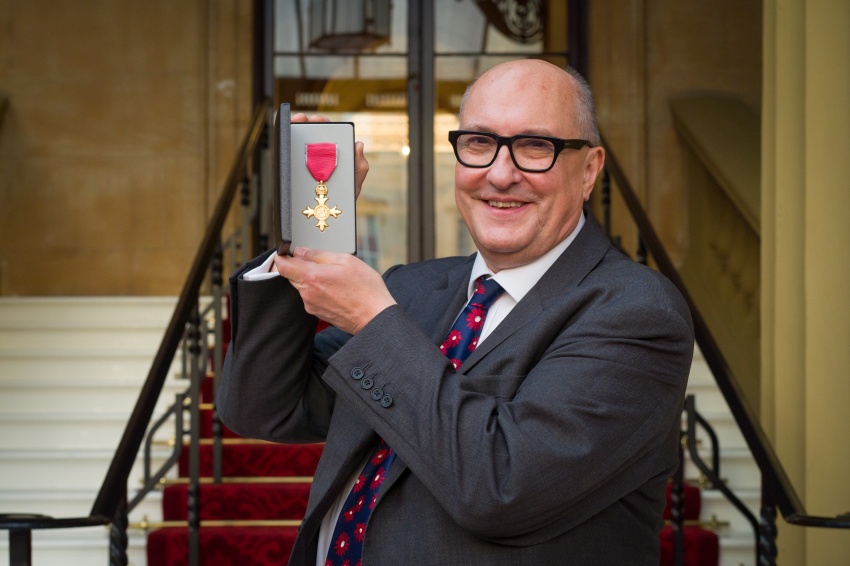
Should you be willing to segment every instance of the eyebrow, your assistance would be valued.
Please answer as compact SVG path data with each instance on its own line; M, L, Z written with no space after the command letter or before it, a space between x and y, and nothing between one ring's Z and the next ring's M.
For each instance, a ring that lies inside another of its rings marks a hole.
M561 136L556 135L546 128L534 128L525 130L513 135L533 135L560 138ZM499 135L503 135L503 134L496 132L492 129L478 124L472 123L462 127L462 129L475 131L496 133Z

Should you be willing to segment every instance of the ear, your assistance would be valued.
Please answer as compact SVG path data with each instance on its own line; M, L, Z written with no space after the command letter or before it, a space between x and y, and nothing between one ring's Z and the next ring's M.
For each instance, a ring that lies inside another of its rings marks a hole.
M598 146L589 149L584 163L584 176L582 186L582 196L585 202L588 200L595 185L596 180L604 165L605 155L604 148Z

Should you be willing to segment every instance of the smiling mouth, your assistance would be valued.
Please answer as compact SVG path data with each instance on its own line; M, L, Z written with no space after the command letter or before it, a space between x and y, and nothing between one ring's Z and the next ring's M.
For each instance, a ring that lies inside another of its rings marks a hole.
M526 203L514 201L508 202L494 201L490 200L492 201L487 201L491 207L500 208L518 208L524 205Z

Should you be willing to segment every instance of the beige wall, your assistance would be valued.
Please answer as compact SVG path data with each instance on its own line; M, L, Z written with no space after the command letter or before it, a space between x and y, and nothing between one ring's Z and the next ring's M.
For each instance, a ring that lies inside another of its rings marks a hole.
M684 139L674 126L671 102L684 97L719 96L739 101L746 114L758 117L760 110L762 61L761 44L762 6L759 0L714 0L710 2L680 2L672 0L594 0L590 6L590 82L596 95L600 127L621 164L704 319L712 331L754 412L759 411L759 368L758 231L752 232L714 175ZM633 255L636 250L636 229L615 189L613 200L613 234L621 236L624 249ZM726 155L751 156L752 162L741 159L732 169L745 165L758 172L758 118L750 129L756 147L749 151L733 150ZM732 126L720 132L709 132L710 126L703 133L745 145ZM759 188L757 176L747 187L757 202Z
M756 111L760 109L761 85L761 0L715 0L711 2L682 2L678 0L593 0L589 5L589 78L597 102L600 127L623 166L674 261L679 261L687 251L687 211L683 147L673 127L669 103L672 97L699 92L725 93L741 99Z
M615 0L591 1L590 79L599 105L600 124L675 259L686 259L689 249L684 146L677 138L670 121L669 98L681 93L707 92L734 94L762 116L761 335L761 398L763 423L810 514L832 516L850 511L850 452L850 427L846 407L850 406L850 294L850 210L850 104L850 3L836 0L785 0L740 2L720 0L702 3L647 0L622 3ZM850 563L850 538L848 531L797 527L780 520L779 559L782 564L819 566Z
M250 1L150 0L83 0L59 3L50 0L0 0L0 91L10 101L0 132L0 295L173 295L179 290L204 229L204 225L250 113Z
M763 129L762 209L763 213L763 390L764 423L809 514L831 516L850 511L850 451L850 419L846 416L850 400L850 293L850 193L847 189L850 166L850 4L842 1L782 0L765 2L765 79ZM779 556L783 563L817 565L850 564L850 534L846 530L808 529L780 524Z

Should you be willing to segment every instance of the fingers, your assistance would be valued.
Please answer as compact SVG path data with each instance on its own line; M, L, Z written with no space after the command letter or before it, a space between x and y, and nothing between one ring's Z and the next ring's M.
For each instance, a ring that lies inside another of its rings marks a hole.
M365 156L363 142L359 141L355 143L355 199L358 198L369 169L369 164Z
M365 263L351 255L299 247L292 249L292 257L277 256L275 263L281 275L289 280L301 296L306 311L327 321L343 331L355 334L379 313L395 302L385 285L380 275Z
M327 122L330 120L324 116L318 115L312 115L308 117L303 113L297 113L291 116L290 121L295 123L312 122Z
M280 274L294 283L298 283L311 273L315 271L315 267L322 264L340 264L345 263L346 259L352 257L347 254L342 254L297 246L291 252L291 257L283 256L276 256L274 264Z

